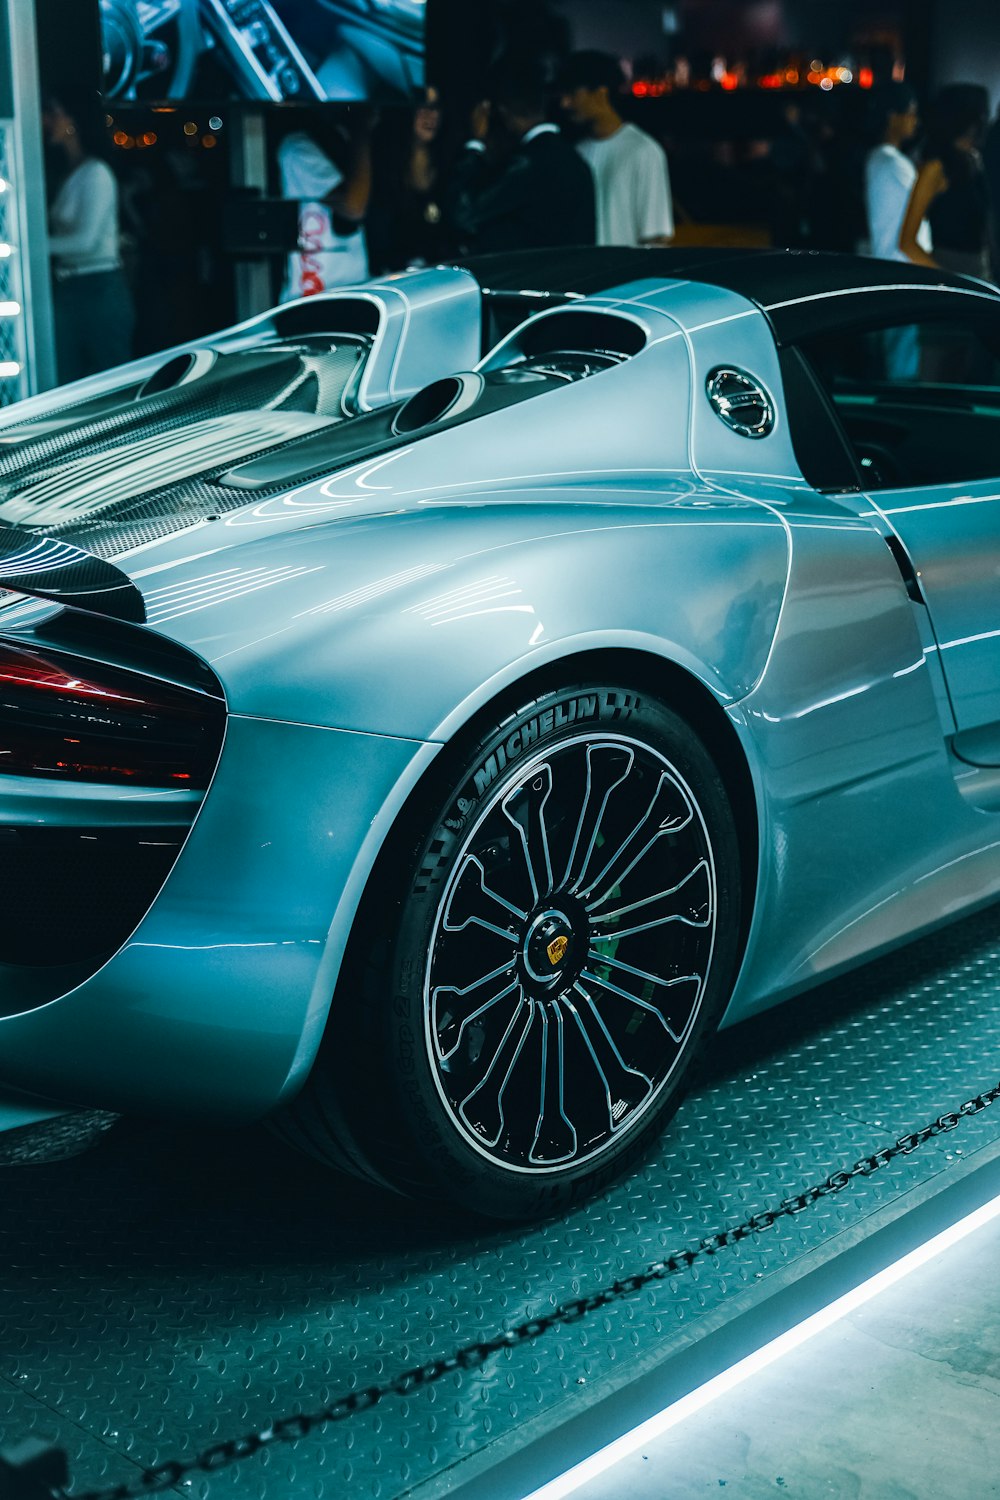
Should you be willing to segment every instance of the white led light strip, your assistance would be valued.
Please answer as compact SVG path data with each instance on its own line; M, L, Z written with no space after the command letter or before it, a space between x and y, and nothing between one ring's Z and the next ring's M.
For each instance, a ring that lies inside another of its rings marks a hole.
M0 125L0 159L4 163L0 178L0 294L0 342L3 346L0 360L0 407L4 407L26 393L22 383L26 334L21 321L22 307L19 299L22 271L17 232L19 204L8 177L8 165L15 147L15 132L13 124L5 122Z
M1000 1215L1000 1200L998 1196L779 1336L570 1469L525 1496L523 1500L562 1500L701 1409L856 1309Z

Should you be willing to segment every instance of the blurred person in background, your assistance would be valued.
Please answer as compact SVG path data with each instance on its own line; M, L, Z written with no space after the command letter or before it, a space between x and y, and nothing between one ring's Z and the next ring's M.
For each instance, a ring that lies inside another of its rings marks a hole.
M798 98L782 100L780 123L769 147L770 182L767 197L772 244L779 247L799 248L810 243L810 226L808 217L807 188L813 157L813 147L803 122L802 108Z
M869 152L865 165L864 187L868 231L867 252L881 259L905 261L909 258L900 247L900 237L904 219L918 175L916 166L903 148L914 140L920 124L916 94L903 82L889 82L882 86L871 103L881 121L881 141ZM910 380L918 377L920 365L920 348L917 327L909 326L883 331L882 338L886 377L892 380ZM925 218L918 226L917 237L920 249L930 257L933 248L930 225Z
M987 131L983 146L983 164L986 177L990 222L990 239L992 279L1000 284L1000 104L997 113Z
M866 229L866 222L863 181L868 145L862 124L847 106L857 98L844 91L812 100L817 110L811 124L814 154L807 185L808 207L812 248L852 254Z
M610 55L595 51L579 51L570 56L561 72L562 106L570 119L586 133L576 146L594 176L596 200L598 245L667 245L674 236L674 218L667 157L656 140L633 124L624 121L615 104L623 83L620 64Z
M494 68L488 97L475 106L470 120L470 137L454 169L449 196L449 216L461 244L470 251L487 251L595 244L594 183L589 169L555 124L546 120L546 89L543 71L532 59L508 58Z
M213 266L212 242L217 229L216 213L222 197L222 182L205 177L206 169L218 170L217 154L161 145L156 151L130 152L120 181L123 258L137 309L133 353L137 356L192 339L221 323L220 309L209 285Z
M869 152L865 164L865 202L868 230L867 250L873 257L902 261L909 259L900 246L900 236L906 212L918 174L916 165L904 149L916 136L920 123L916 94L903 82L890 82L882 86L871 102L881 122L880 143ZM918 226L917 240L921 249L929 256L932 251L932 236L929 222L924 218Z
M131 358L134 311L122 268L117 180L105 157L109 146L103 110L95 99L70 106L49 95L43 102L42 121L46 147L63 175L49 208L49 252L52 263L54 316L58 381L65 384L127 361Z
M326 116L310 130L294 128L283 136L276 150L282 197L299 201L298 250L289 255L281 298L283 302L323 292L332 287L362 282L368 278L368 259L364 227L371 191L371 131L375 120L367 111L352 130L338 116L331 124Z
M454 252L454 238L442 205L453 152L447 139L439 90L429 87L413 112L402 117L396 110L387 116L373 146L373 188L366 228L370 267L373 274L435 264Z
M987 92L978 86L957 84L943 89L933 104L924 160L912 189L899 238L899 247L911 262L989 279L989 217L986 179L979 150L988 117ZM933 255L922 247L919 234L925 221L929 222L933 238Z

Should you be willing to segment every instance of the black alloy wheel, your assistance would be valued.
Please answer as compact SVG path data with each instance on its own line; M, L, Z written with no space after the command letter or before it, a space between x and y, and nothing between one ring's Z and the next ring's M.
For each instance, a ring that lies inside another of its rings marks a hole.
M450 786L412 858L396 913L396 929L369 940L363 1001L352 1006L355 1044L344 1047L345 1029L330 1031L317 1073L332 1083L362 1150L380 1178L411 1192L444 1196L481 1213L503 1217L536 1216L593 1190L647 1146L679 1102L704 1038L711 1033L728 996L738 949L740 859L732 814L719 771L695 732L665 705L633 689L593 685L545 694L496 727L448 778ZM348 1023L340 986L330 1019Z

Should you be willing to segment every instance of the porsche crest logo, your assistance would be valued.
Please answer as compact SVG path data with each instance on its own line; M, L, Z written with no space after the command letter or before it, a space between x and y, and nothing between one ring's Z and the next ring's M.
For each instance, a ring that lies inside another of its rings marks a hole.
M562 959L566 951L569 944L569 940L567 936L561 935L552 940L547 946L546 950L550 963L554 968Z

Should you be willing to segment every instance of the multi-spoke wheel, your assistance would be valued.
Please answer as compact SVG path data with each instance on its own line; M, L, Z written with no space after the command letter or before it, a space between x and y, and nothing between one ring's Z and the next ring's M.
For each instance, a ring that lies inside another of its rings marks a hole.
M498 727L463 764L422 839L402 895L396 932L373 944L370 957L387 959L370 977L353 1048L337 1033L337 1055L350 1054L352 1113L366 1153L382 1176L412 1189L430 1189L494 1214L538 1213L593 1185L642 1147L674 1108L703 1036L710 1031L728 993L737 947L739 867L732 816L716 766L691 728L657 701L623 688L583 687L544 696Z

